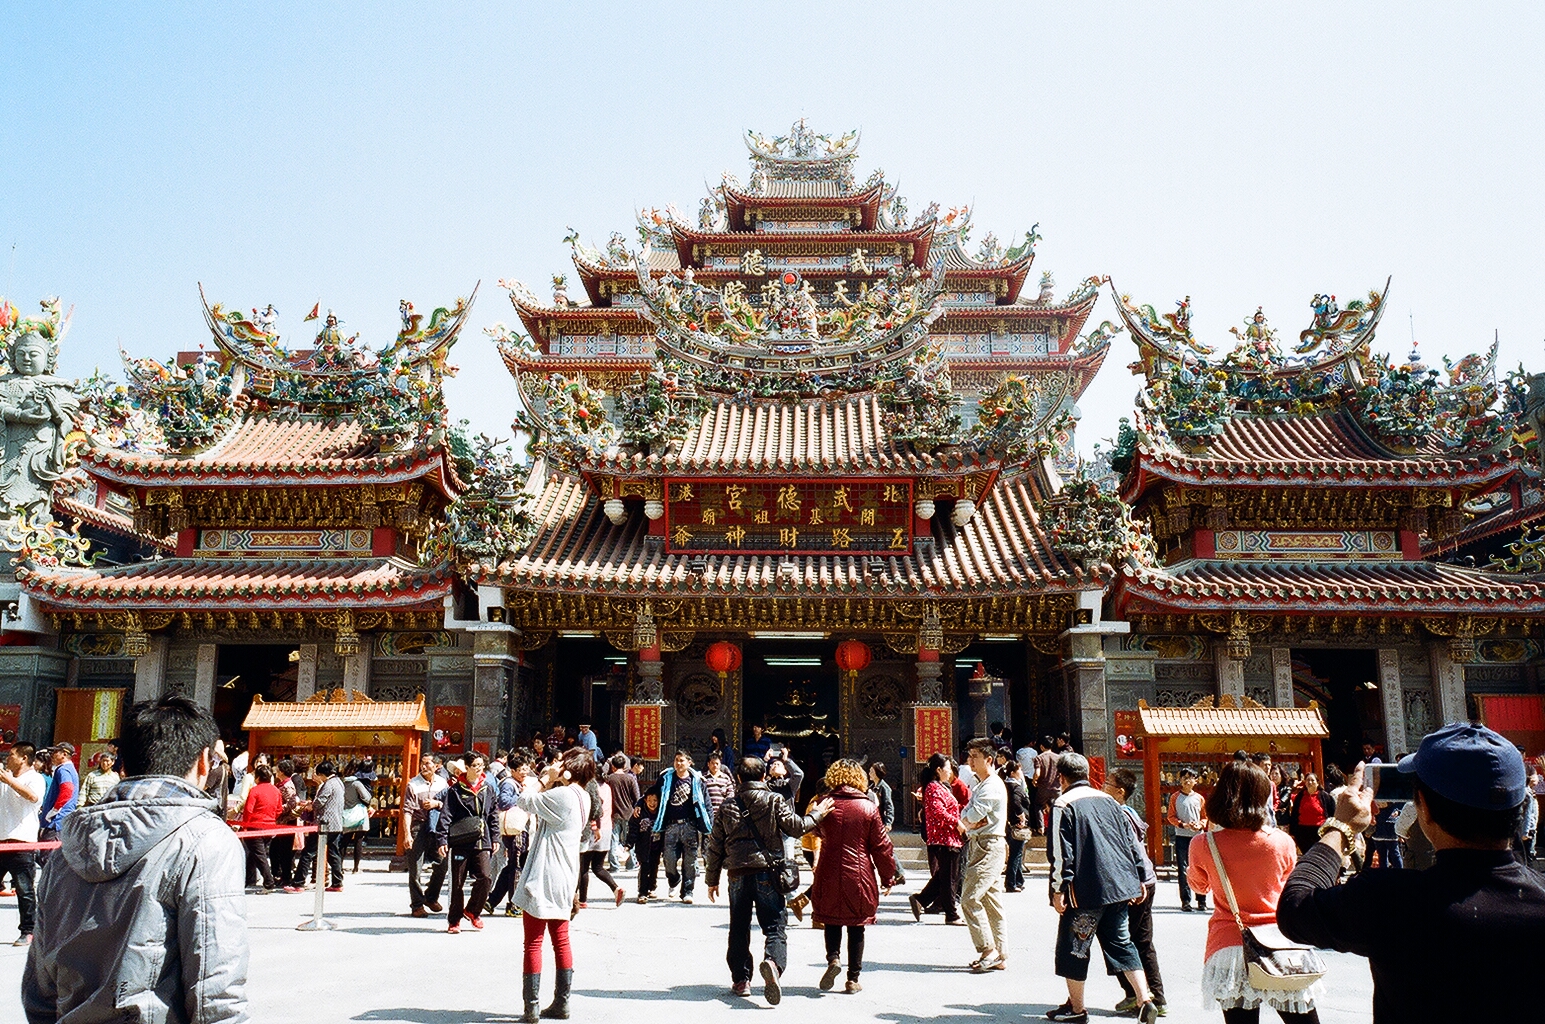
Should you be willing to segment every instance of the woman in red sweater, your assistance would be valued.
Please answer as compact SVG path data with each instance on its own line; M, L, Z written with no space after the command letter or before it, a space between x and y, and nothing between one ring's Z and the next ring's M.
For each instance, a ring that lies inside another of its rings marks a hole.
M1216 831L1212 833L1246 927L1275 924L1278 900L1298 858L1294 842L1286 832L1266 825L1272 793L1271 781L1262 769L1248 762L1237 761L1226 765L1206 803L1207 818ZM1271 1006L1287 1024L1319 1024L1314 1003L1324 990L1320 982L1302 991L1260 991L1250 984L1240 932L1223 894L1217 894L1210 922L1202 980L1204 1005L1220 1008L1226 1024L1257 1024L1262 1004ZM1188 881L1197 894L1217 893L1221 887L1206 831L1191 839Z
M255 784L250 791L243 808L240 821L243 828L249 830L265 830L277 827L277 818L283 807L283 797L278 787L273 784L272 770L266 765L259 765L254 770ZM262 836L244 839L247 850L246 885L252 888L261 875L263 893L274 892L276 886L271 870L269 852L273 836Z
M958 826L961 806L950 786L952 772L950 759L936 752L930 758L921 775L922 789L921 794L925 839L931 872L929 881L919 893L908 898L915 919L920 920L922 914L943 911L946 925L963 923L957 908L958 886L955 873L962 846L961 834Z

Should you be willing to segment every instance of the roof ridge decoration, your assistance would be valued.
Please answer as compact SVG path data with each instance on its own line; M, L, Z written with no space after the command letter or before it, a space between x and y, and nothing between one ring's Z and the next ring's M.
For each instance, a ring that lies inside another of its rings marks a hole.
M1236 415L1308 415L1348 408L1371 438L1398 454L1416 454L1433 447L1449 451L1476 451L1497 447L1503 440L1502 418L1497 411L1496 345L1485 355L1469 355L1453 363L1445 357L1446 384L1415 355L1402 365L1369 351L1375 330L1386 306L1389 284L1341 307L1332 294L1316 294L1311 301L1312 319L1290 354L1285 354L1261 307L1239 327L1230 328L1238 343L1219 359L1217 349L1199 342L1190 331L1191 297L1178 301L1174 312L1161 314L1114 291L1119 312L1138 346L1139 358L1130 368L1147 379L1137 404L1137 428L1153 444L1163 447L1206 445Z
M1159 563L1157 544L1146 523L1132 518L1130 507L1115 494L1101 488L1096 480L1080 477L1066 483L1058 495L1047 500L1042 509L1043 525L1057 550L1080 563L1086 572L1113 571L1113 565L1156 567Z
M1506 544L1506 549L1511 557L1490 556L1487 568L1495 571L1516 574L1545 574L1545 527L1527 525L1520 533L1517 539Z
M1521 363L1516 370L1509 370L1504 381L1506 411L1513 423L1514 439L1528 451L1532 451L1535 456L1537 469L1545 474L1545 372L1528 374Z
M457 436L454 442L466 487L446 511L444 521L435 523L419 554L424 564L466 564L470 561L495 565L518 556L535 535L537 524L533 509L533 496L526 488L532 468L532 462L518 462L510 444L481 433L470 440Z
M92 569L101 551L91 551L91 541L80 534L81 523L77 521L66 530L47 510L35 513L19 505L12 508L10 518L0 525L0 547L16 553L10 563L18 568L17 579L24 579L28 570Z
M342 333L342 321L329 309L310 350L293 351L285 347L278 331L278 312L272 304L249 315L208 303L200 286L201 305L217 351L200 352L189 362L136 358L121 352L126 382L119 384L99 371L85 383L93 415L91 435L95 444L108 448L156 454L195 454L215 446L246 414L287 413L358 421L366 433L390 447L443 441L447 419L443 395L443 380L456 372L446 359L466 319L478 288L448 307L438 307L425 318L406 298L398 303L402 326L393 342L375 351ZM304 321L321 317L318 303Z
M839 136L817 133L810 129L805 118L799 118L786 135L769 138L749 129L744 132L743 138L750 154L752 169L749 191L753 194L764 192L769 181L827 179L835 181L840 191L848 192L853 190L852 165L857 156L860 132L857 128Z

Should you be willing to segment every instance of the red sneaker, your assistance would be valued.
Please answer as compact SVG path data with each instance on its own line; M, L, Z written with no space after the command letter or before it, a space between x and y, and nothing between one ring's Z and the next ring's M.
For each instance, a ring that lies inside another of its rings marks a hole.
M329 893L340 893L343 891L342 886L328 886L325 891Z
M477 930L482 930L484 926L480 915L472 915L468 914L468 919L473 928Z
M8 897L12 897L16 895L16 891L13 889L4 889L0 891L0 898Z
M449 925L447 929L448 934L460 934L460 929L459 925Z

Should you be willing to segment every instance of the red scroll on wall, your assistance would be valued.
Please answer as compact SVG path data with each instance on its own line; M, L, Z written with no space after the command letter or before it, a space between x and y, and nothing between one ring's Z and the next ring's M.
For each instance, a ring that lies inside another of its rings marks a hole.
M661 759L662 731L662 707L657 704L629 704L624 706L624 748L630 755L642 758L647 761L657 761Z
M915 707L915 764L925 764L933 753L952 754L952 709L948 706Z

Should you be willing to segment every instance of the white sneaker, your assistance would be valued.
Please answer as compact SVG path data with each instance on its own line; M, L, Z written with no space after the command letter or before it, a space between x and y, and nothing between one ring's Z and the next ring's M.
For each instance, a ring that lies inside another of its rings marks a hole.
M690 905L694 903L693 896L688 895L681 897L682 904Z

